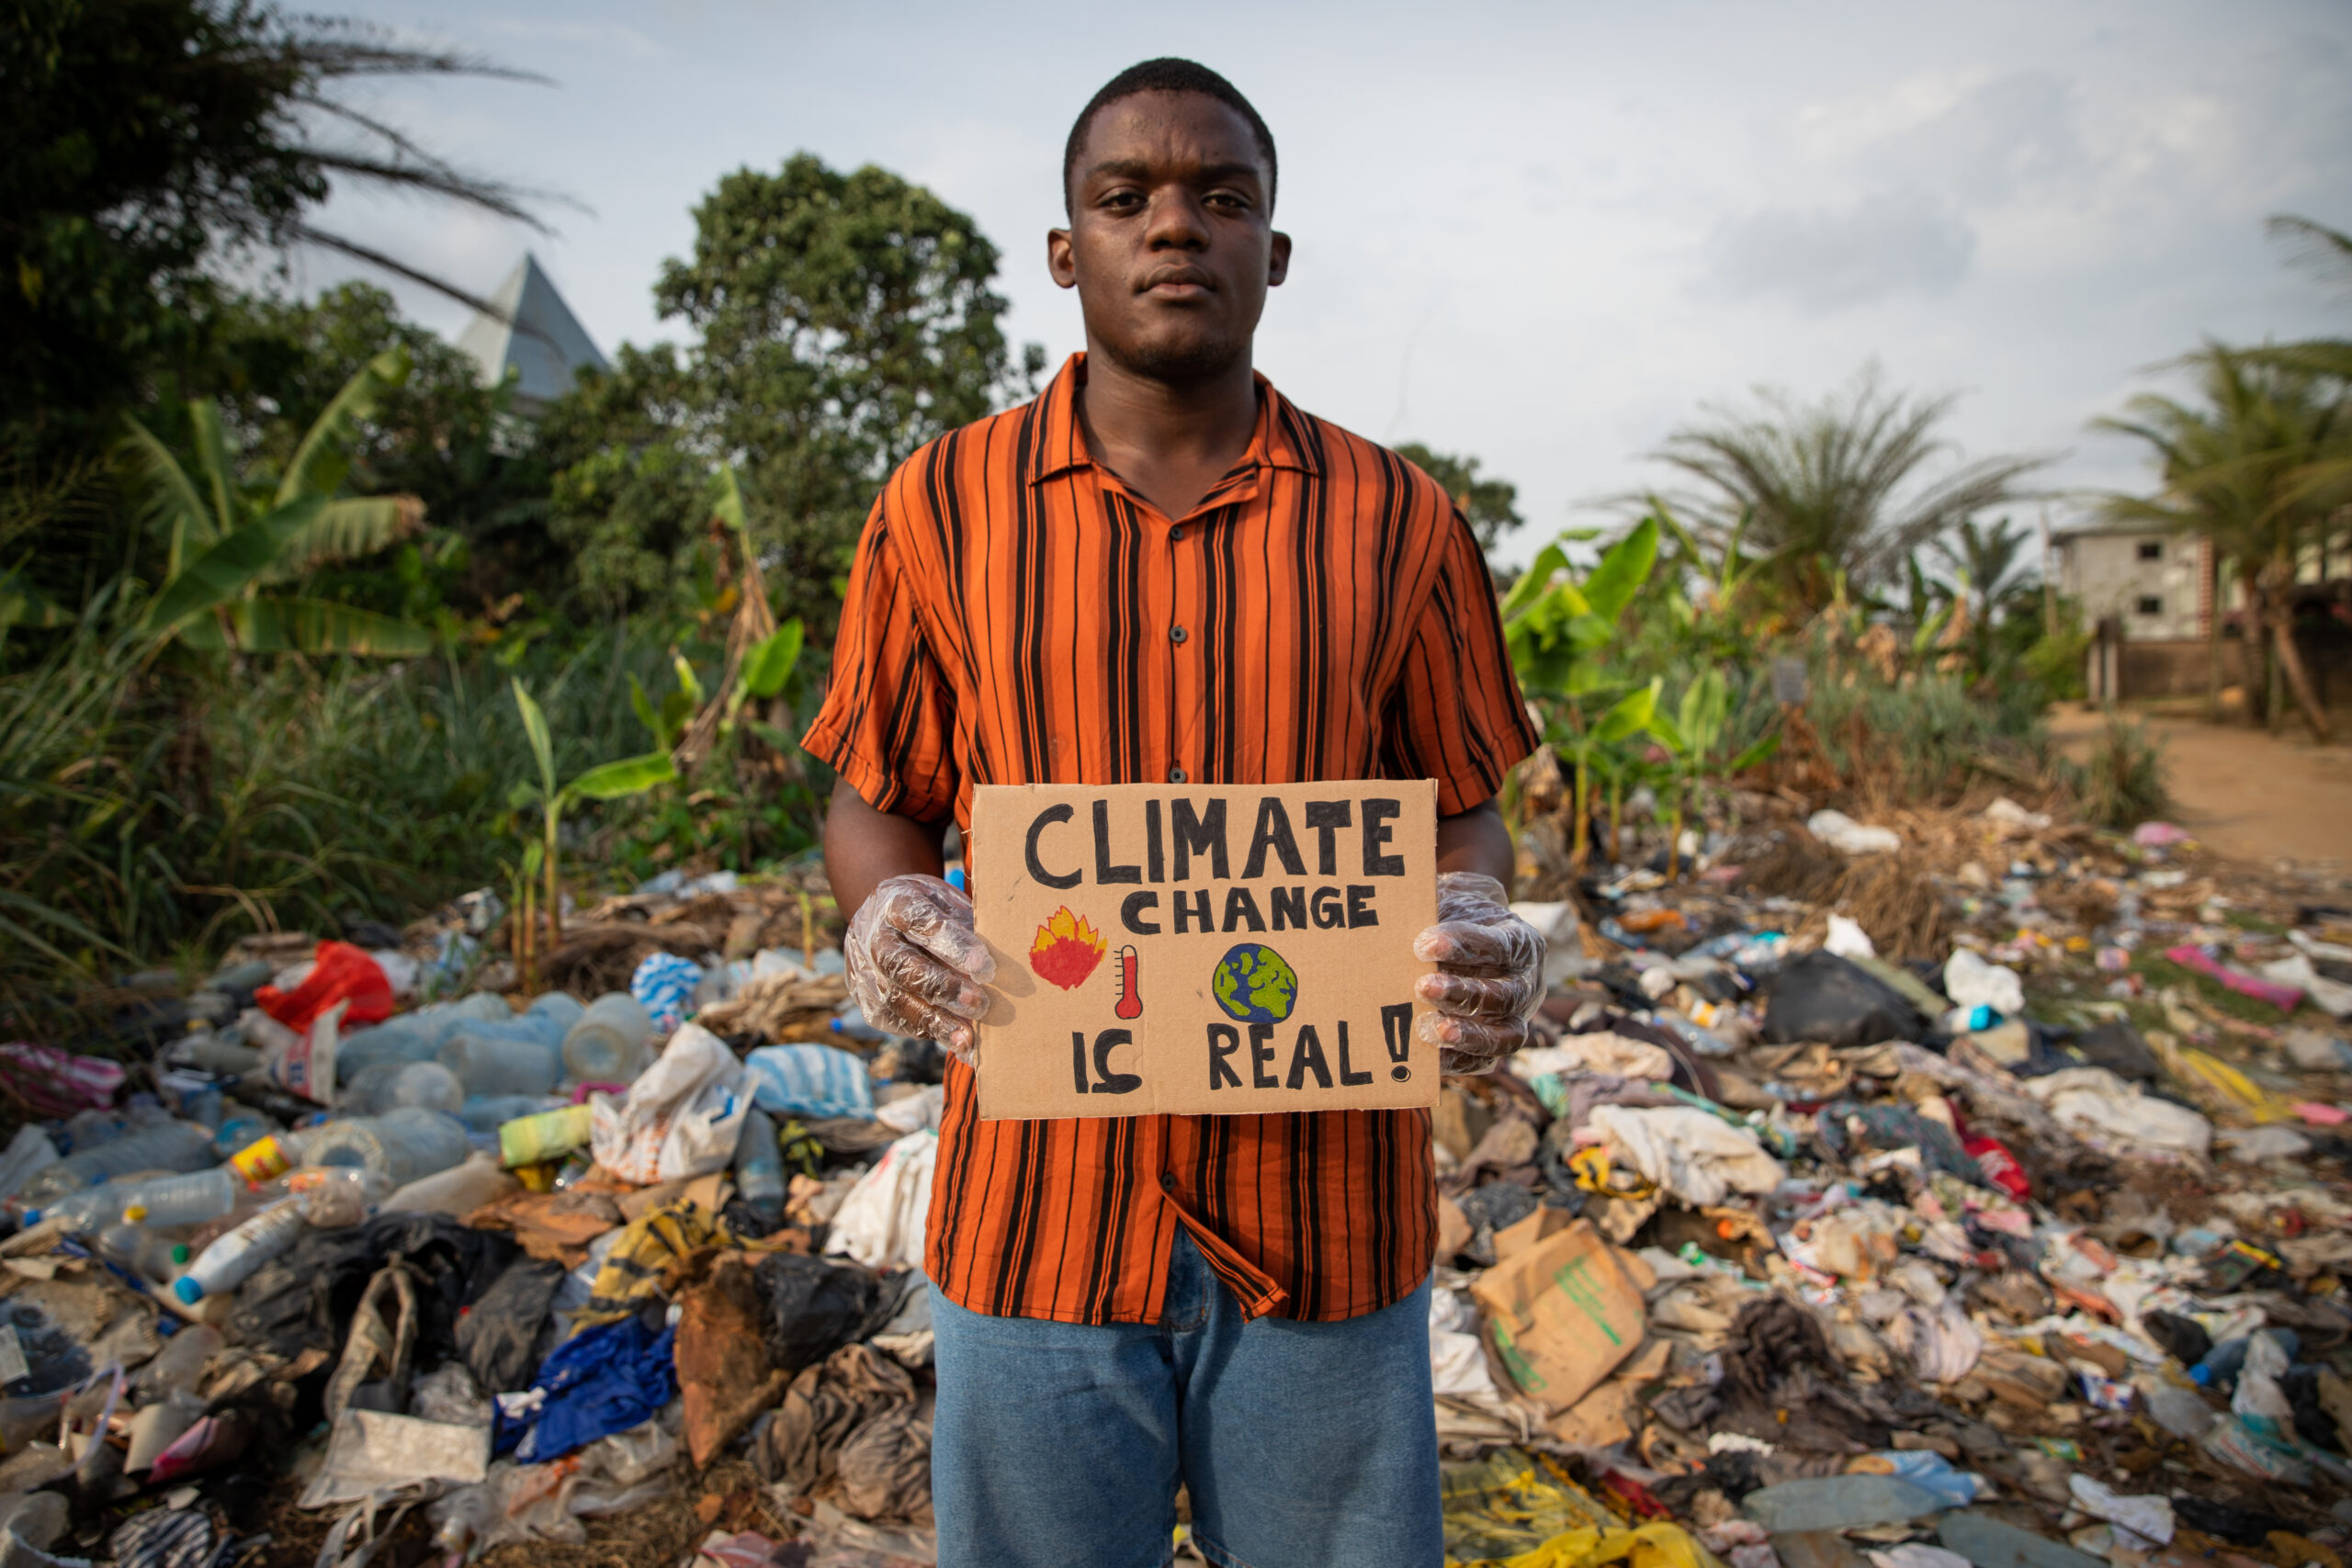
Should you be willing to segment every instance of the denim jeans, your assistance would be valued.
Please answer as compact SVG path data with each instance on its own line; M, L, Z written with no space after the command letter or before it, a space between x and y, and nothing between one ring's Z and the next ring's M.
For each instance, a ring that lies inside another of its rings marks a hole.
M1189 1488L1195 1543L1218 1568L1436 1568L1443 1560L1428 1330L1430 1282L1386 1309L1341 1323L1300 1323L1270 1316L1246 1323L1234 1298L1180 1230L1159 1324L1090 1325L973 1314L932 1292L938 1385L932 1463L941 1568L1161 1568L1170 1560L1177 1486Z

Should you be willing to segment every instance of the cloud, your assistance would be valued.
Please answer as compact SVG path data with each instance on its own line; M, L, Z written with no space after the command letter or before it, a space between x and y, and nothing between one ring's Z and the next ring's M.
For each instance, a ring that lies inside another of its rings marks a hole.
M2030 189L2086 170L2087 158L2075 125L2075 94L2069 82L2053 73L2036 71L2001 76L1968 89L1940 113L1878 141L1864 154L1867 166L1908 188L1925 188L1973 207L2008 201Z
M1809 312L1823 313L1904 294L1936 296L1950 292L1968 272L1975 247L1975 234L1949 204L1918 193L1897 192L1866 196L1846 209L1765 208L1720 226L1708 248L1712 281L1733 298L1782 298Z

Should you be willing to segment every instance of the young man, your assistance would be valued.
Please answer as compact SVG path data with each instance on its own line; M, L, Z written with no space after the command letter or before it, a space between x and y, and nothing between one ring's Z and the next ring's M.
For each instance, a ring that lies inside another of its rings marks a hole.
M974 1029L992 971L966 898L939 880L944 822L966 822L974 784L1037 782L1216 784L1434 777L1439 790L1440 920L1419 935L1425 1031L1450 1071L1484 1071L1520 1044L1540 989L1542 941L1504 905L1513 848L1491 796L1535 739L1510 671L1485 565L1467 528L1437 484L1391 453L1292 408L1251 367L1251 340L1269 287L1283 282L1292 243L1274 230L1275 147L1258 114L1223 77L1188 62L1160 59L1127 70L1098 92L1071 130L1063 175L1070 225L1047 236L1053 277L1080 294L1088 344L1036 401L951 434L906 461L877 500L856 556L825 706L804 743L840 771L825 836L828 875L851 923L846 949L854 994L876 1025L940 1040L953 1054L927 1238L939 1383L932 1470L942 1568L1157 1568L1170 1559L1177 1488L1188 1488L1195 1540L1212 1562L1259 1568L1432 1568L1442 1557L1426 1317L1435 1201L1426 1112L1342 1112L981 1122ZM977 877L1003 849L973 844Z

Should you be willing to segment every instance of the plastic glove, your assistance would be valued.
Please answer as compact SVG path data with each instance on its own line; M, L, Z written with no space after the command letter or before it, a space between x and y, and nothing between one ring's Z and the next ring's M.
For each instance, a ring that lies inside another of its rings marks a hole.
M976 933L974 909L967 897L935 876L906 874L884 880L852 917L843 942L849 987L866 1021L876 1028L904 1035L932 1039L969 1066L977 1066L976 1022L989 1005L982 987L994 977L995 963Z
M1528 1043L1529 1021L1543 998L1544 937L1509 909L1504 887L1493 878L1476 873L1443 873L1438 878L1438 921L1414 939L1415 957L1442 966L1417 981L1416 994L1437 1010L1420 1016L1416 1032L1424 1043L1441 1047L1441 1069L1447 1074L1472 1075L1491 1072L1500 1060Z

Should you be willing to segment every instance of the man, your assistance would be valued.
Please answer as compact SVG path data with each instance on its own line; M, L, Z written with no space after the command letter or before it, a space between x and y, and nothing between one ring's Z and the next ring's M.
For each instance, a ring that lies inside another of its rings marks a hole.
M1046 782L1212 784L1433 777L1439 785L1440 921L1419 936L1425 1033L1451 1071L1484 1071L1520 1043L1540 990L1541 939L1504 907L1513 850L1491 795L1535 740L1508 667L1487 571L1468 529L1438 485L1391 453L1294 409L1251 369L1251 339L1269 288L1283 281L1292 244L1272 228L1275 147L1259 115L1222 76L1186 61L1159 60L1127 70L1098 92L1071 130L1063 175L1070 225L1048 235L1048 266L1081 300L1087 344L1036 401L956 432L909 458L878 498L858 549L825 706L804 743L840 772L825 836L828 875L851 923L846 950L854 994L876 1024L939 1040L953 1053L927 1237L939 1383L932 1470L942 1567L1157 1568L1170 1559L1178 1487L1189 1491L1195 1541L1212 1562L1261 1568L1430 1568L1442 1557L1426 1321L1435 1208L1428 1115L1418 1111L979 1122L975 1030L992 970L965 897L939 880L945 821L966 822L974 784ZM984 884L1002 847L972 843L972 874Z

